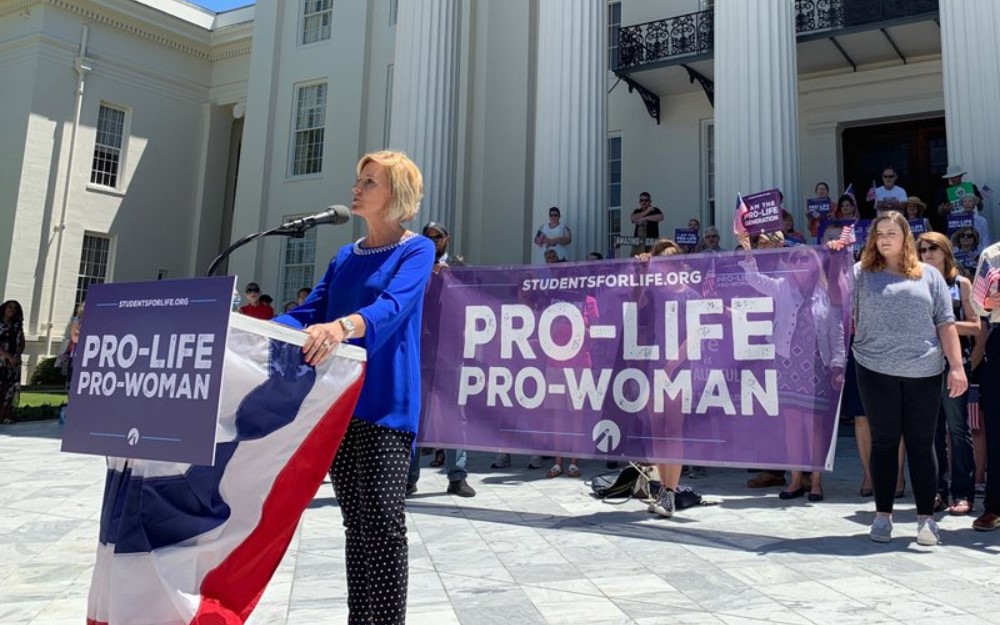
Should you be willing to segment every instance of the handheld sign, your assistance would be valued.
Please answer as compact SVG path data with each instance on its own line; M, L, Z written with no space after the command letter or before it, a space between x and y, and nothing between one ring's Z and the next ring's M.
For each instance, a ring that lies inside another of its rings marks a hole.
M918 236L920 234L927 232L926 223L923 219L915 219L911 220L908 220L908 224L912 233L914 237Z
M687 228L676 228L674 240L678 245L693 247L697 245L699 241L699 234L697 229Z
M948 216L948 230L947 230L949 237L953 235L961 229L974 227L974 217L972 213L959 212L957 213L950 213Z
M748 233L752 235L764 232L775 232L782 229L781 214L780 193L778 189L771 189L742 197L748 210L743 218L743 223Z
M946 190L947 199L952 205L954 210L961 210L961 206L962 198L966 195L974 195L974 188L972 182L964 182L957 185L953 185Z
M811 198L807 200L807 213L816 219L823 219L827 217L831 210L831 202L830 198Z
M61 451L206 465L213 465L222 374L235 276L207 278L93 285L88 291L87 312L75 354L67 418Z

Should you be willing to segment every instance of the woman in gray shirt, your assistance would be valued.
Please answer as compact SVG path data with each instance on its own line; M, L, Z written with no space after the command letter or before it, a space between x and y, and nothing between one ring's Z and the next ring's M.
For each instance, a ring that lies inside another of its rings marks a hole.
M888 542L891 537L895 482L898 468L898 447L901 436L910 457L910 472L918 518L917 542L923 546L939 543L938 530L932 515L936 491L937 465L933 444L942 391L942 378L946 359L950 366L946 385L950 397L960 396L967 388L950 296L945 280L937 270L917 260L913 236L904 217L896 211L889 211L874 220L859 263L855 265L854 317L856 321L856 338L853 348L857 363L858 386L872 434L871 469L876 505L876 515L869 537L876 542Z

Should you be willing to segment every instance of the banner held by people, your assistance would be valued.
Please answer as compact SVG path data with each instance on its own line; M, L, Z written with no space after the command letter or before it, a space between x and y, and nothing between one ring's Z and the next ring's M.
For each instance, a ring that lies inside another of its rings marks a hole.
M434 277L425 302L425 324L446 317L453 332L425 333L422 372L425 387L420 439L427 446L713 465L830 469L846 353L852 262L847 254L803 247L756 252L754 266L747 265L745 253L659 257L645 263L634 260L541 267L462 268Z

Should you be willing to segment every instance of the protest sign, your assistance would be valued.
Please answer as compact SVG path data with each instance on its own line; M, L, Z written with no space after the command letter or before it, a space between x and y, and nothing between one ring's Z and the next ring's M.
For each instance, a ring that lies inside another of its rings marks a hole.
M962 198L967 194L972 195L974 194L974 188L972 182L964 182L957 185L953 185L946 190L947 199L952 205L954 210L960 211Z
M419 441L426 445L484 450L717 465L830 469L845 358L853 259L847 254L802 247L754 252L753 256L729 253L656 257L647 263L632 260L541 266L455 269L433 277L426 299L422 357L424 403ZM808 321L775 314L798 290L812 300Z
M811 198L807 200L807 213L815 219L823 219L827 217L831 210L831 202L830 198Z
M920 234L927 232L927 225L924 219L921 218L919 219L908 220L908 224L912 233L915 238Z
M214 463L220 385L235 277L208 278L132 283L94 284L88 292L87 313L75 354L67 418L62 441L62 451L209 465Z
M689 228L677 228L675 231L674 241L681 246L693 247L697 245L699 241L699 232L697 229Z
M759 234L763 232L774 232L782 230L780 193L777 188L748 195L742 197L746 207L746 212L743 218L743 224L750 235Z
M953 235L960 230L967 228L974 228L974 213L958 212L953 212L948 215L947 222L948 222L947 229L949 237Z

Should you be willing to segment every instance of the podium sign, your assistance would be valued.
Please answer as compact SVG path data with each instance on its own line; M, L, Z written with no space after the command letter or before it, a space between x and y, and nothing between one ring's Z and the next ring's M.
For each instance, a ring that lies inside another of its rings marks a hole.
M94 285L89 289L85 316L75 354L62 451L120 457L206 465L213 465L222 375L235 277L222 277Z

